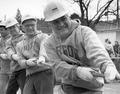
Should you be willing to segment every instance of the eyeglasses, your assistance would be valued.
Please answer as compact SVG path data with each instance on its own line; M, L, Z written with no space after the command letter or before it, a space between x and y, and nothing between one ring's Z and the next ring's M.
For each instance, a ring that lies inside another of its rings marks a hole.
M51 21L51 23L55 25L61 23L59 22L64 22L68 19L67 18L66 16L63 16L55 20Z

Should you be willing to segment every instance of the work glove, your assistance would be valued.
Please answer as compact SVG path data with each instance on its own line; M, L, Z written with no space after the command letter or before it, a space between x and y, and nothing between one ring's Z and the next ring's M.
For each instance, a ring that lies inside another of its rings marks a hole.
M7 54L0 54L0 57L3 59L8 59Z
M47 62L45 62L45 57L44 56L40 56L38 60L37 61L37 65L40 67L45 67L49 68L51 65Z
M97 70L93 68L85 67L78 67L77 70L77 75L82 81L81 82L83 83L82 86L79 87L81 87L93 90L97 88L101 88L104 84L104 80L103 76L105 75L101 74L100 70Z
M108 83L109 83L114 80L116 79L120 80L120 75L117 70L115 66L113 65L108 65L106 68L105 72L104 73L105 77L105 81Z
M20 57L16 54L12 54L11 57L13 60L18 61L20 60Z
M38 65L45 64L45 57L42 56L41 55L37 61L37 63Z
M37 65L36 60L37 62L36 58L33 58L26 60L26 63L25 61L26 65L31 66L36 66Z

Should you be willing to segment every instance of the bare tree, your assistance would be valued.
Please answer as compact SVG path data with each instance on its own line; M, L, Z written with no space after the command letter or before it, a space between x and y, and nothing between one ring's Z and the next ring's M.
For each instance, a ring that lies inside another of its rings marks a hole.
M97 4L97 10L96 8L97 11L95 15L91 18L89 18L89 12L90 4L95 0L73 0L73 1L78 3L80 7L81 15L81 23L84 25L90 26L92 28L96 27L95 26L106 13L107 9L109 8L111 4L114 0L109 0L102 6L100 6L100 4L101 0L98 0L98 3L96 0Z

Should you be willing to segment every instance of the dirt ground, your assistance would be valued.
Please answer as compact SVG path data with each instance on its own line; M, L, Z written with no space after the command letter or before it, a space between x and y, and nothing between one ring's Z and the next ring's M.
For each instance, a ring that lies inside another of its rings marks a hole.
M103 94L120 94L120 83L112 83L110 84L105 84ZM20 92L19 90L17 94L20 94ZM56 94L56 93L55 92L55 94Z

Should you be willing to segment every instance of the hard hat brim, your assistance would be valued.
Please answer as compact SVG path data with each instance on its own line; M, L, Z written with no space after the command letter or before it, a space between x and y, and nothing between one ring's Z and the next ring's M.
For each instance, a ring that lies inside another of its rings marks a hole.
M47 22L55 20L67 14L68 12L69 11L66 11L59 13L52 16L53 17L45 18L45 22L46 20Z
M30 15L30 16L24 18L24 16L21 22L23 24L25 21L30 20L36 20L36 18L35 17ZM25 16L26 16L26 15L25 14Z
M6 24L2 22L0 23L0 27L6 27Z
M15 18L9 18L6 22L6 28L13 26L19 23L18 22Z
M4 25L0 24L0 27L7 27Z
M8 28L17 24L19 23L13 24L15 23L8 25L5 27Z

